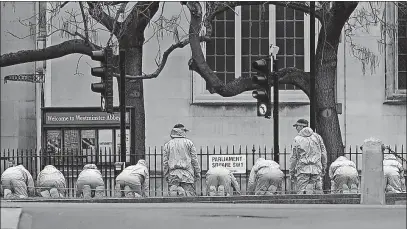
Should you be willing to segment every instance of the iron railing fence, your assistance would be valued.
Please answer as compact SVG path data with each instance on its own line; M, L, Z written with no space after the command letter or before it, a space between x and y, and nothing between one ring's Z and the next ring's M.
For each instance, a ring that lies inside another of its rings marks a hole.
M106 148L97 152L93 150L63 150L55 154L50 154L41 150L37 152L35 149L26 150L14 149L5 149L1 151L0 159L1 173L6 169L10 160L18 164L22 164L32 175L35 182L39 173L45 166L50 164L55 166L64 174L67 184L68 196L73 197L76 195L75 188L76 181L85 164L96 164L98 168L101 172L105 183L105 192L106 196L114 196L115 177L119 171L115 171L115 162L120 162L120 154L113 155L111 150ZM205 175L210 165L209 159L211 155L243 155L246 157L245 166L245 173L237 173L235 176L239 183L242 194L246 194L247 187L250 171L256 160L261 157L268 159L273 159L273 149L265 146L261 147L251 146L235 146L223 148L221 147L201 147L197 149L197 153L201 168L201 179L196 182L197 195L206 195ZM126 161L130 161L130 157L142 157L147 161L150 173L150 196L167 196L168 185L163 176L163 165L162 163L163 147L148 147L145 155L131 155L127 154ZM283 193L291 193L290 183L288 172L289 168L289 160L292 150L292 146L282 148L280 155L280 166L285 175L283 186ZM345 156L355 163L360 174L362 167L362 152L358 146L348 146L345 151ZM402 164L405 170L407 170L407 154L404 149L404 145L399 146L395 145L385 152L395 154Z

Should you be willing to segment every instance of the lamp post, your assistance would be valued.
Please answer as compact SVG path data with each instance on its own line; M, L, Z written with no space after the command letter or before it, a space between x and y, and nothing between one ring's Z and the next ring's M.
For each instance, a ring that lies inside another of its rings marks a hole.
M279 163L279 87L278 78L277 74L272 74L273 76L273 88L274 86L273 93L273 119L274 125L273 123L274 147L274 161L278 163ZM279 50L279 46L272 45L270 48L270 55L272 59L272 64L271 73L275 71L277 71L277 55Z

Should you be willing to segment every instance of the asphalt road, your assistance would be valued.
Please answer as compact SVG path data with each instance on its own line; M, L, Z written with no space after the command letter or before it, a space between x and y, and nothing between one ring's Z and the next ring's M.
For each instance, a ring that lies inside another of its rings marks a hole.
M206 204L194 203L148 204L124 203L116 204L86 203L8 203L2 202L2 207L13 206L20 206L23 210L22 225L21 229L52 229L79 228L94 229L157 228L192 229L213 229L217 228L248 229L276 228L301 229L311 228L316 229L342 229L346 228L367 229L380 229L384 228L395 229L406 229L406 206L373 206L351 205L284 205L252 204Z

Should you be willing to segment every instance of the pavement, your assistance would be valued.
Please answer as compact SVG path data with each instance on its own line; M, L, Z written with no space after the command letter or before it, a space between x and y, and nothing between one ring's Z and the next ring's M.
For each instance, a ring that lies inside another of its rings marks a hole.
M341 229L345 228L374 229L390 228L395 229L406 229L406 207L399 205L386 205L382 206L368 205L303 205L291 204L287 205L273 204L243 204L221 203L50 203L28 202L2 202L2 208L22 208L23 215L30 219L18 228L23 229L85 228L89 229L134 228L149 228L208 229L223 228L244 229L253 228L260 229L279 228L302 229L306 228L319 229Z
M11 207L5 208L2 206L0 210L1 210L1 221L0 226L1 224L1 229L17 229L18 227L18 225L22 211L22 209L18 207Z

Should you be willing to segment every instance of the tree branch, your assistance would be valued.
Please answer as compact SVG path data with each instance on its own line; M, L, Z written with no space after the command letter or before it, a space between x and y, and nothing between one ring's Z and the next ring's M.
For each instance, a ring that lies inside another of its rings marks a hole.
M79 4L81 12L83 18L84 28L85 36L85 40L86 42L90 41L89 38L89 32L88 28L87 19L85 15L83 4L82 2L79 2Z
M115 20L109 15L104 12L102 8L99 4L101 4L98 2L87 2L89 7L89 13L94 19L105 27L117 37L121 29L121 24L120 22L116 22L117 24L115 29L113 30Z
M81 39L75 39L73 40L66 41L56 45L50 46L44 49L34 50L24 50L13 53L9 53L1 55L0 60L0 67L12 66L13 65L31 62L38 61L48 60L58 58L67 55L77 53L92 56L92 51L96 51L91 46ZM92 45L97 49L101 48L94 44Z
M141 34L139 33L144 34L144 31L146 27L159 8L159 2L142 2L138 1L135 5L130 13L122 24L123 29L122 32L124 33ZM131 41L127 41L130 42L134 42L139 43L136 45L143 45L144 41L144 37L143 35L143 40ZM129 35L125 37L133 37Z
M327 23L325 26L327 31L326 38L327 42L330 43L335 42L339 39L342 29L349 18L358 5L358 2L333 2L328 19Z
M125 14L125 9L128 2L124 2L117 11L116 14L114 21L113 27L112 31L114 31L115 31L117 23L118 23L118 19L121 13ZM114 34L112 33L114 32L111 32L109 39L107 43L108 46L111 41Z
M129 79L135 80L140 79L150 79L158 77L159 73L160 74L164 67L170 54L176 49L181 48L183 48L190 43L188 38L170 46L163 54L162 59L159 65L158 66L157 70L150 74L145 74L138 76L132 76L126 75L126 78ZM199 38L200 42L206 41L210 41L211 38L203 36L202 36Z
M195 71L204 79L209 87L209 91L212 93L216 93L224 97L231 97L239 94L243 92L253 90L259 88L259 85L253 84L251 78L247 76L240 77L226 84L218 78L216 74L209 68L204 57L200 43L199 32L201 28L202 12L201 6L199 2L187 2L186 4L191 14L191 18L189 32L189 40L192 53L192 57L188 63L191 70ZM301 89L309 96L309 74L295 68L285 68L273 73L279 77L279 84L292 84L299 87Z

